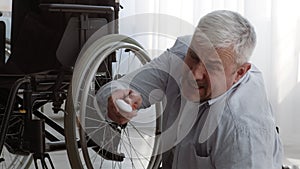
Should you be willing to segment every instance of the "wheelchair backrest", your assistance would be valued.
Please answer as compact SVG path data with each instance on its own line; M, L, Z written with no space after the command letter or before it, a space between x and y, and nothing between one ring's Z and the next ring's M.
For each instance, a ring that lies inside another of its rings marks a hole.
M70 11L69 12L63 11L52 11L48 9L41 8L41 5L46 4L67 4L107 6L111 6L114 8L118 8L118 4L113 0L34 0L13 0L12 11L12 24L11 47L12 53L7 63L16 65L16 67L26 74L29 73L39 72L47 70L58 69L62 66L70 67L74 65L78 54L84 42L99 28L107 23L108 14L98 14L88 13L88 19L90 20L89 25L94 29L85 30L85 39L82 39L82 26L80 18L82 18L82 13Z

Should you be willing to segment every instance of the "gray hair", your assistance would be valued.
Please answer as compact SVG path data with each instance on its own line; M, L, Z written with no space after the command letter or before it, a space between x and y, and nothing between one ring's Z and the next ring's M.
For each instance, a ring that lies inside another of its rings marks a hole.
M235 54L236 64L242 64L249 61L251 55L255 47L256 43L256 34L254 28L249 21L239 14L235 12L224 10L219 10L210 13L201 18L197 27L198 31L200 30L206 37L213 46L215 48L224 48L233 47ZM195 35L197 34L197 29Z

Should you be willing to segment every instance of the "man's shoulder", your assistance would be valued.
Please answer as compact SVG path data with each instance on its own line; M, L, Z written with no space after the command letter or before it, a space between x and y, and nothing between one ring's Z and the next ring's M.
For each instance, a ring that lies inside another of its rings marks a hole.
M245 78L236 86L228 93L226 100L226 106L231 116L234 120L240 124L246 125L250 125L253 127L261 127L268 123L273 123L273 115L267 95L265 88L264 81L261 72L254 66L247 74Z
M192 35L183 35L185 36L181 36L176 39L175 44L175 45L177 44L186 45L184 46L189 46L192 39Z
M184 35L186 36L181 36L177 38L173 46L169 49L167 50L170 52L174 54L179 55L183 57L184 57L189 47L190 43L192 39L192 35Z

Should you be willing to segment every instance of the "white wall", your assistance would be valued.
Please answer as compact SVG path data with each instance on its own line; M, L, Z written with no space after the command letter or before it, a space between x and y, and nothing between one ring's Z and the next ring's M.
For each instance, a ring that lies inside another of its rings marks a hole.
M12 0L0 0L0 11L4 14L2 15L4 16L0 17L0 21L4 21L6 25L6 38L10 39L11 25L11 14Z
M1 0L0 3L0 11L11 11L11 6L12 0Z

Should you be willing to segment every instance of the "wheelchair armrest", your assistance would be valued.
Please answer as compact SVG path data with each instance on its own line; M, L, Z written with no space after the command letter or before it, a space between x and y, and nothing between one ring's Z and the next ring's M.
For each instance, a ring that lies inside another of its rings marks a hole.
M62 12L81 13L91 13L106 14L110 14L112 15L112 19L114 19L114 14L115 10L114 7L110 6L101 6L91 5L73 4L54 4L48 3L46 4L40 4L39 7L48 11L57 12Z

